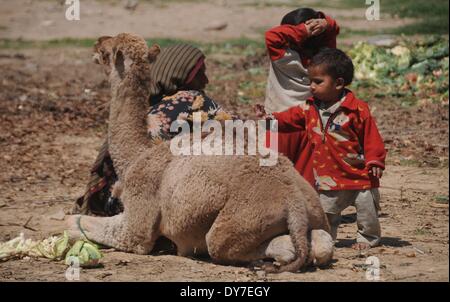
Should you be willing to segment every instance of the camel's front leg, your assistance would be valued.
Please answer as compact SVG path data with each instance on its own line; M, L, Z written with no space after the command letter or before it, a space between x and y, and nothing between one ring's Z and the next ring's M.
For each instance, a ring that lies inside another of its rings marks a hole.
M66 222L68 227L69 236L75 240L82 239L87 239L89 240L105 246L112 247L123 250L125 247L121 240L118 240L117 233L121 233L123 228L123 214L122 214L111 217L97 217L82 215L73 215L68 218Z
M70 216L67 222L69 229L70 238L81 239L86 238L97 243L123 251L141 254L148 254L152 250L154 243L159 236L159 212L155 211L148 207L148 202L146 207L136 207L126 208L124 213L111 217L96 217L81 215ZM132 203L135 205L146 203Z

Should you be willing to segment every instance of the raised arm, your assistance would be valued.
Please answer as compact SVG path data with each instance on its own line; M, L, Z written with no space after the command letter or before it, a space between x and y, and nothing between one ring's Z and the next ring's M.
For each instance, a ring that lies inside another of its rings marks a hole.
M327 21L327 27L324 33L323 32L323 36L322 40L325 47L334 48L338 47L337 46L336 38L339 33L340 29L336 21L332 18L322 13L320 13L323 18Z
M275 61L282 58L287 50L291 45L295 45L299 48L306 41L309 36L309 34L305 24L301 24L297 25L281 25L273 28L266 32L265 36L266 46L268 52L271 60Z

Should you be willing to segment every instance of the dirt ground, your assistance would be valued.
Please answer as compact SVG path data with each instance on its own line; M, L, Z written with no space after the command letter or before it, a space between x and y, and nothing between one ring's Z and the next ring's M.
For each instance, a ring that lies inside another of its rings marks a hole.
M449 281L448 236L449 232L448 209L449 176L448 171L448 104L424 104L412 107L401 107L394 99L382 98L369 101L389 151L387 170L382 179L382 198L380 220L383 234L382 245L362 254L350 248L356 234L355 212L353 208L346 209L344 222L340 229L333 263L328 268L308 270L302 273L265 274L248 268L215 265L207 259L191 259L169 255L134 255L106 249L101 268L81 270L80 281L365 281L366 258L372 255L380 259L381 281ZM75 199L83 193L90 167L106 132L106 120L108 113L109 87L102 70L91 62L89 49L52 48L48 49L0 50L0 241L7 241L22 232L35 239L41 239L53 234L60 234L65 227L63 213L68 214ZM239 85L248 75L248 69L258 67L266 72L267 59L262 55L249 62L241 58L212 56L207 61L211 85L207 92L228 110L247 118L252 118L251 104L237 101ZM25 259L0 262L0 281L65 281L66 266L62 263L39 259ZM28 1L1 1L0 24L9 18L14 19L8 29L0 31L2 37L17 37L18 33L29 39L44 39L64 34L65 30L40 32L18 18L24 14L17 5ZM87 33L93 37L110 33L106 24L102 27ZM269 7L260 9L272 17L282 15L278 8ZM29 5L57 5L52 2L33 2ZM196 4L209 12L209 3ZM263 96L256 96L252 103L263 102ZM154 7L161 10L172 9L172 5ZM183 11L186 3L173 4ZM109 12L112 17L120 5ZM139 19L134 16L131 20L139 24ZM136 32L148 36L151 32ZM269 23L271 19L260 18ZM201 36L206 39L208 32Z
M42 40L68 38L96 38L103 35L113 35L123 32L131 32L149 38L173 38L206 42L220 41L227 39L246 37L259 39L262 33L274 25L279 24L281 16L296 8L290 1L216 0L203 1L187 0L183 1L141 0L135 10L124 9L124 1L81 1L80 20L71 22L65 20L65 9L64 1L42 1L20 0L16 1L0 0L1 9L0 14L0 38L6 38L30 40ZM366 5L361 0L361 8L345 9L326 8L326 13L339 20L342 27L360 31L369 30L391 28L409 24L415 20L401 19L386 15L380 21L368 22L365 18ZM307 0L301 4L316 7L316 1ZM227 25L223 30L210 30L221 25ZM266 1L273 5L263 5Z

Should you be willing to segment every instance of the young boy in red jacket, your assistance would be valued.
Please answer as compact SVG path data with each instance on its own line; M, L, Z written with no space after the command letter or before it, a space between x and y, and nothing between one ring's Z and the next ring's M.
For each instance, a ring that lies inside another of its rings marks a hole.
M278 131L282 132L297 131L305 131L305 143L295 164L296 169L318 190L323 208L327 214L332 230L332 238L336 239L341 213L346 207L352 205L356 207L358 228L357 243L352 246L356 249L365 249L379 244L381 233L377 212L377 204L379 200L378 186L385 166L386 149L367 104L356 97L353 92L344 87L352 83L354 68L351 59L343 52L337 49L328 48L320 51L312 60L308 68L312 97L299 106L295 106L283 112L274 112L268 115L262 106L256 105L257 116L278 121Z
M336 38L339 32L339 28L336 21L323 13L310 8L300 8L290 12L283 17L280 25L272 28L266 32L265 38L267 51L270 58L269 74L267 81L265 107L268 113L282 111L306 101L311 95L307 67L313 55L325 47L336 48ZM275 145L280 153L284 154L293 162L297 161L300 148L303 146L304 131L294 131L287 133L279 133Z

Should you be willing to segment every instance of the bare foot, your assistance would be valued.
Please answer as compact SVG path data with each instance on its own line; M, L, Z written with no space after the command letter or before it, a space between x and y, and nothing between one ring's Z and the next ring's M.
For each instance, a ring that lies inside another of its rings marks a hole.
M352 245L352 247L353 249L361 251L362 250L366 250L370 249L370 245L367 243L356 243Z

